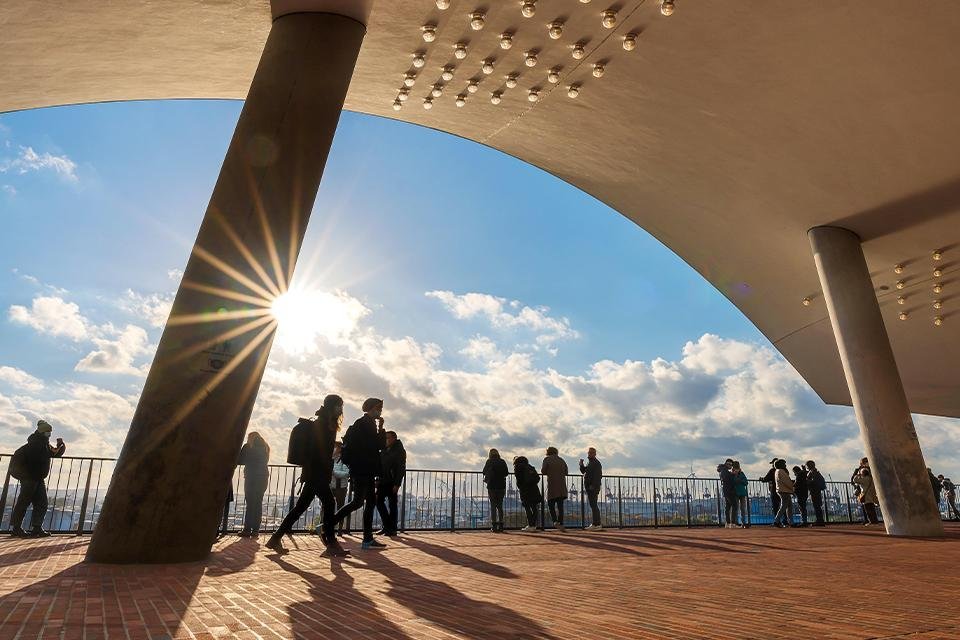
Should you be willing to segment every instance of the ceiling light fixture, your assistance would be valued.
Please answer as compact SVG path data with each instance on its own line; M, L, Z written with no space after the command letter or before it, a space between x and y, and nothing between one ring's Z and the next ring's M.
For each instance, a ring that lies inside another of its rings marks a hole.
M436 38L436 25L428 24L421 27L422 31L422 37L425 42L433 42Z
M592 73L593 77L600 78L604 75L605 69L604 64L598 63L594 65Z
M898 296L896 300L898 305L904 305L907 299L903 296Z
M563 23L559 21L554 21L548 25L548 33L550 38L555 40L561 38L563 30Z
M514 88L518 85L517 74L510 74L505 77L505 86L508 88Z
M578 97L580 92L579 85L574 84L569 86L567 92L568 97L573 99Z
M933 308L938 310L942 308L942 301L939 299L937 299L933 301Z
M513 43L512 40L513 34L506 32L501 34L499 44L502 49L507 50L511 48Z
M455 67L451 65L446 65L441 73L441 78L445 81L450 81L454 76Z
M538 60L537 56L537 52L531 50L525 53L525 65L528 67L532 67L536 66Z
M435 4L439 10L445 10L449 8L452 0L436 0Z
M528 94L528 101L532 102L533 103L537 102L539 99L539 92L536 90L531 89Z
M403 82L404 86L409 87L407 88L414 86L416 79L416 74L409 72L405 74Z
M938 294L942 292L943 288L942 284L938 283L936 283L933 287L933 289L934 293L938 293Z
M439 84L434 84L431 91L431 97L437 98L441 96L443 91L443 86Z
M424 54L418 52L413 55L413 59L412 63L415 68L422 68L425 64L425 58Z
M393 108L396 112L397 111L401 110L402 106L402 102L398 99L394 99L396 100L393 103Z
M572 58L579 60L585 58L585 49L583 43L576 43L572 48Z
M458 95L455 101L455 105L458 107L463 107L465 104L466 100L466 96L462 94Z
M405 88L401 88L398 95L398 100L402 102L407 100L409 95L409 90Z
M637 37L635 33L630 33L624 36L622 45L624 50L628 51L632 51L636 48L637 42Z
M906 320L908 316L907 312L903 311L899 313L898 317L901 321L905 321Z
M903 272L904 268L902 264L896 264L894 268L894 272L897 274L901 274Z
M476 93L478 90L478 85L479 83L475 80L470 80L466 88L469 93Z
M936 277L941 277L943 273L941 269L939 268L935 268L933 272L933 276Z
M935 250L932 255L932 259L935 261L940 261L942 258L942 252L939 250Z
M617 22L617 12L614 10L605 10L602 15L602 19L601 23L604 28L611 29L616 26Z
M665 16L669 16L673 14L674 10L674 0L661 0L660 10L661 14Z
M492 92L490 100L492 104L497 105L501 103L501 93L499 92Z
M458 42L454 47L454 54L455 58L463 60L467 55L467 47L466 43Z
M943 318L940 316L936 316L934 319L933 324L938 327L942 325L943 323Z
M521 7L521 13L523 17L530 18L534 16L536 11L535 0L524 0Z
M548 71L547 76L548 81L552 84L556 84L560 81L560 77L559 68L556 67Z
M424 98L423 107L425 110L429 110L433 108L432 98Z
M905 282L902 280L898 280L895 285L896 289L901 290L905 287Z
M806 307L806 306L810 306L812 302L810 297L804 297L802 300L802 305Z
M494 61L489 59L483 61L481 69L485 75L489 75L493 73L494 69Z
M471 16L470 24L471 28L476 31L483 29L485 22L485 14L480 11L476 11L469 15Z

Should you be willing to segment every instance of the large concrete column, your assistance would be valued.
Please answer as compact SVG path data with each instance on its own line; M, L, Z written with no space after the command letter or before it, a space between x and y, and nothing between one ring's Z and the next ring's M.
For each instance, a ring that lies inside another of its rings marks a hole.
M274 21L241 113L122 450L86 556L89 561L134 563L194 561L206 557L213 542L235 464L272 342L275 324L269 312L272 300L288 287L365 31L370 0L284 0L274 7Z
M808 232L823 292L878 495L887 532L892 535L921 536L942 536L944 531L933 497L923 457L902 384L858 236L849 230L836 227L815 227Z

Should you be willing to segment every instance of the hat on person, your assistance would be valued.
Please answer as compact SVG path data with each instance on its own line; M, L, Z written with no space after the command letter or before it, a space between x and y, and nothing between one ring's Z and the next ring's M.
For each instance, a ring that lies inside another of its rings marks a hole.
M770 464L775 464L777 462L778 458L774 457L770 462Z
M368 398L363 402L362 407L362 411L366 412L370 411L379 406L383 406L384 403L382 399L374 398Z
M37 431L41 433L52 433L53 428L49 423L42 419L37 421Z

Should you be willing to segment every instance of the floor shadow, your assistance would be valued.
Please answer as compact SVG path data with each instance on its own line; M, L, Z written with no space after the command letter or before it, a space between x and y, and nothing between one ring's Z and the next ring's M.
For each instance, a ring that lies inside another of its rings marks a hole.
M437 558L444 562L468 568L497 577L506 578L518 578L517 574L507 567L466 554L449 547L427 542L421 537L405 536L400 538L407 546Z
M214 549L208 557L206 573L211 576L221 576L239 572L252 565L261 546L257 539L235 537L233 541L218 549Z
M328 625L331 611L330 602L338 601L337 611L343 612L345 604L348 608L349 616L342 620L344 635L338 637L409 639L409 635L382 613L371 598L355 588L355 579L344 569L345 565L360 568L370 568L349 558L330 558L330 567L334 577L329 580L305 570L286 560L284 555L273 554L266 557L285 571L298 575L308 586L310 600L287 606L290 623L290 630L294 638L314 638L323 637L322 627ZM324 625L318 625L316 620L325 620Z
M745 547L752 547L760 549L768 549L794 551L793 548L755 542L738 538L731 539L715 540L708 542L692 541L688 538L681 536L662 533L657 533L657 539L663 538L668 545L691 546L698 544L705 549L715 545L725 545ZM722 550L733 551L736 549L724 549L720 546L716 546L716 550ZM680 541L686 541L694 544L684 545Z
M430 579L396 563L385 553L371 559L370 568L381 572L389 582L387 594L394 602L410 610L429 625L459 637L477 640L495 638L504 638L528 640L560 640L534 619L497 603L473 599L445 582ZM534 585L538 590L543 588L539 585Z
M0 554L0 569L28 562L46 559L50 556L80 545L86 545L86 540L77 540L72 542L56 543L41 545L22 546L6 553ZM4 546L15 546L19 539L11 538L2 545Z
M651 555L638 550L607 542L603 542L592 536L588 537L573 536L563 533L547 534L528 534L530 535L537 535L542 539L552 542L581 547L586 549L599 550L641 557L645 557Z
M749 551L732 548L713 543L691 540L685 537L658 533L656 539L673 547L683 547L713 551L718 551L730 553L752 553ZM621 538L625 543L629 543L632 538Z

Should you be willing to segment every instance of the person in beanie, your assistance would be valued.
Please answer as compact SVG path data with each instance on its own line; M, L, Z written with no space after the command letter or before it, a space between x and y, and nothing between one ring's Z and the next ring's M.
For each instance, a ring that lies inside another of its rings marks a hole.
M568 473L567 463L559 456L558 451L555 447L548 447L541 468L541 473L547 477L548 506L555 529L561 532L565 530L563 522L564 518L564 503L568 496L566 481Z
M582 458L579 462L580 471L583 475L583 485L587 495L592 514L592 524L586 527L587 530L603 530L601 513L598 502L599 494L602 488L602 467L601 463L597 457L597 450L591 446L588 450L588 459L585 465Z
M507 464L501 457L497 449L490 449L488 458L484 466L482 473L487 489L491 514L491 531L503 533L504 527L503 505L506 489L506 479L509 474Z
M775 479L776 471L776 464L779 458L773 458L770 462L771 468L766 474L758 479L759 481L767 483L770 496L772 514L776 515L779 511L780 507L780 498L777 492Z
M20 481L20 492L11 515L12 536L17 537L46 537L51 535L43 529L42 525L48 506L48 502L45 481L50 469L50 458L62 457L66 448L62 438L57 438L55 447L49 443L52 432L52 425L42 419L37 422L37 430L28 437L27 444L16 451L10 464L11 474ZM27 508L32 505L31 529L28 533L21 527Z
M805 465L807 472L807 486L814 510L816 519L813 526L825 526L823 503L823 494L827 487L826 482L821 473L817 468L814 461L808 460Z
M385 431L385 446L381 454L381 473L377 488L377 510L381 518L382 528L377 535L395 536L398 532L398 494L405 478L406 466L406 452L403 444L394 431Z
M538 530L538 520L543 498L540 488L540 477L536 470L523 455L514 458L514 472L516 484L520 494L521 502L527 517L528 525L521 530L525 532L534 532Z
M286 516L277 530L270 538L265 546L281 553L285 551L282 544L282 536L292 531L293 525L310 506L315 496L321 501L323 522L321 537L331 555L342 556L348 553L341 547L336 539L333 523L334 513L334 498L330 486L333 467L333 450L337 432L343 419L343 399L336 395L328 395L324 400L323 405L316 413L316 420L300 418L301 423L309 423L309 437L306 441L308 454L302 467L301 479L302 485L299 497L294 507Z
M342 459L350 468L353 491L353 500L336 512L335 522L338 523L358 509L363 508L363 549L381 548L386 546L373 538L373 515L376 504L376 481L381 471L381 452L386 446L386 433L383 428L383 399L369 398L361 405L364 415L349 427L342 440L343 444Z

